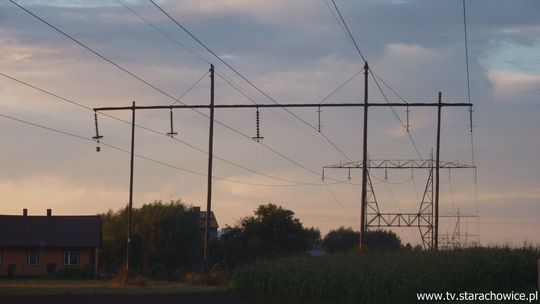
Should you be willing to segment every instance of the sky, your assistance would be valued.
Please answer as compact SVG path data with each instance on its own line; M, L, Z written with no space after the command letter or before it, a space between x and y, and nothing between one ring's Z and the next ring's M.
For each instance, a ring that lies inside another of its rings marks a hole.
M209 62L216 65L215 104L243 104L258 103L272 103L267 96L280 103L319 103L363 68L363 61L343 29L331 0L264 1L260 0L160 0L158 4L220 57L269 96L264 95L232 71L178 27L148 0L99 1L81 0L16 0L19 4L122 68L117 67L62 35L7 0L0 1L0 165L1 214L21 214L26 207L31 215L42 215L50 207L56 215L101 213L125 207L128 201L130 125L99 114L99 134L104 136L101 152L96 153L94 117L93 107L141 105L169 105L196 83L179 101L188 104L209 104ZM540 146L540 103L540 3L536 1L466 1L471 100L474 104L472 144L468 108L443 108L441 159L463 163L477 165L477 183L472 169L441 170L440 213L479 215L462 220L461 231L479 235L482 245L540 244L540 162L536 161ZM317 108L293 109L260 109L262 144L249 138L255 135L255 109L216 109L215 113L213 206L220 226L231 225L263 204L271 202L292 210L305 226L319 228L323 234L341 226L359 228L361 171L353 169L349 180L347 170L325 170L326 181L321 180L322 167L348 160L361 160L363 113L361 108L322 108L321 119L322 133L335 144L335 148L317 131L318 117ZM372 70L406 101L435 102L440 90L444 102L468 102L462 1L336 0L345 21ZM169 110L137 111L135 145L134 206L159 200L178 200L205 209L208 136L207 110L178 109L173 114L176 140L163 135L170 130ZM372 108L369 115L368 152L370 159L427 159L435 144L437 109L411 108L409 114L411 140L401 122L406 123L406 108ZM381 212L417 212L427 180L427 170L370 170L370 174ZM325 102L363 102L364 87L361 73L327 98ZM371 78L368 86L370 102L401 102L400 98L381 82L384 97ZM420 244L417 228L400 228L395 230L405 242ZM440 233L451 233L456 226L452 219L441 219ZM129 122L131 112L106 113ZM76 135L71 136L27 124L20 120Z

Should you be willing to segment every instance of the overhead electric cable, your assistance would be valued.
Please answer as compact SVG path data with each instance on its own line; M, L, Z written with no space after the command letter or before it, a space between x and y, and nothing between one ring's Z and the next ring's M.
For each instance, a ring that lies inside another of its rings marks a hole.
M468 42L467 18L466 15L466 5L465 0L462 1L463 15L464 33L465 55L466 67L467 89L467 95L469 104L471 104L470 79L469 65ZM477 218L478 216L478 192L477 173L477 169L475 163L474 141L473 137L472 106L469 110L470 120L470 132L471 154L471 160L473 168L473 179L475 190L475 210ZM480 235L480 227L479 220L477 220L477 234Z
M43 89L29 83L16 78L6 74L0 72L0 75L18 83L26 86L53 97L82 108L93 112L93 109L79 102L64 97L52 92ZM249 168L239 164L233 162L216 155L214 155L215 158L223 162L238 168L263 176L277 180L290 183L307 185L308 184L318 184L320 183L294 181L266 174ZM178 142L206 155L209 153L202 149L182 140L178 138L174 137L173 139ZM162 132L143 126L137 123L135 126L146 131L163 136L168 136ZM106 113L100 112L99 114L121 122L131 126L131 122L116 117L112 115Z
M335 1L331 0L341 20L344 25L347 32L348 36L353 43L356 50L365 63L367 61L365 56L364 56L354 38ZM374 80L380 92L383 96L387 103L389 103L389 100L376 79L374 75L373 71L370 67L369 69ZM407 132L408 136L409 137L418 156L422 159L421 155L414 141L410 132ZM404 129L407 130L405 125L393 107L390 107L394 114L401 124ZM401 100L407 103L395 90L391 89ZM386 86L391 87L388 83L384 82ZM379 78L379 76L375 76Z
M367 62L366 58L365 58L360 49L353 36L338 7L334 0L331 0L347 32L350 39L354 45L359 55L360 55L364 62Z
M35 14L12 0L9 1L29 14L55 30L61 34L92 53L109 63L131 76L176 102L175 97L140 77L134 74L125 68L115 63L111 60L79 41L53 25ZM218 124L233 132L246 138L251 141L252 139L250 136L223 123L219 121L213 120ZM282 153L276 153L278 151L261 142L258 143L277 154L283 158L294 164L298 166L300 164L297 162L292 160L291 158L287 157ZM191 109L194 111L205 117L209 118L209 115L201 112L196 109ZM319 175L319 173L311 169L306 171L308 171L314 174ZM300 168L306 169L306 167L301 164ZM337 182L346 183L342 181L334 180ZM185 105L185 103L181 102L180 103Z
M154 1L152 0L148 0L166 16L192 38L222 63L234 72L238 76L249 84L256 90L268 99L278 105L281 104L278 102L267 93L261 89L236 69L219 56L205 44L193 34L185 27L169 14ZM301 122L308 126L312 129L318 132L318 128L312 125L296 114L287 108L283 107L284 110ZM322 136L341 154L344 155L347 159L351 159L345 155L329 137L325 135Z
M330 187L326 184L325 184L328 191L330 193L334 200L339 206L342 210L350 219L353 223L355 223L357 222L351 214L346 210L341 202L337 197Z
M95 141L90 138L80 135L73 133L50 127L18 118L8 115L0 113L0 117L1 117L15 121L31 126L39 128L59 134L68 136L82 140L93 142ZM234 183L257 186L272 187L283 187L306 186L319 186L322 184L269 184L255 183L236 180L217 176L213 176L213 179ZM135 153L134 154L136 157L171 168L185 172L193 175L197 175L203 177L207 177L207 174L201 173L184 168L161 161L145 156ZM105 142L101 142L103 145L130 155L130 151L113 145Z

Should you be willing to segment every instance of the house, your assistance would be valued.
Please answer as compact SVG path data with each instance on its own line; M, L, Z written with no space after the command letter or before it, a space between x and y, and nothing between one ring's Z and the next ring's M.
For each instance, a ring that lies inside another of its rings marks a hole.
M218 231L219 226L216 219L213 211L211 211L210 213L209 226L209 230L210 228L209 234L210 238L217 238L218 236L217 229ZM199 228L201 232L202 237L204 240L205 231L206 215L206 211L200 211L200 207L194 207L193 210L199 214L198 220L199 222Z
M51 209L47 210L47 216L29 216L27 209L23 209L23 215L0 215L0 277L8 274L7 266L12 263L16 266L14 276L38 276L47 274L47 267L49 263L49 271L55 263L55 271L66 269L83 269L87 267L92 267L93 274L98 275L98 264L101 245L101 220L99 216L53 216Z

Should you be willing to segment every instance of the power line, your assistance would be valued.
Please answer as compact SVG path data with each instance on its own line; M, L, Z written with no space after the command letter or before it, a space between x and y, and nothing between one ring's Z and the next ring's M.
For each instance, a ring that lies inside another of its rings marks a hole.
M86 141L93 142L95 141L93 139L73 133L50 127L18 118L8 115L0 113L0 117L1 117L15 121L59 134ZM217 176L213 176L213 179L219 180L227 182L247 185L269 187L285 187L308 186L319 186L323 184L288 184L290 185L282 184L269 184L255 183L236 180ZM207 177L206 174L198 172L174 165L138 154L133 154L137 157L154 163L191 174L203 177ZM130 154L130 151L124 149L114 145L105 142L101 142L103 145L126 154Z
M394 115L406 132L410 140L417 155L421 160L423 159L415 142L411 134L407 130L406 126L405 125L395 110L394 107L390 106L391 109ZM391 103L390 102L388 98L382 89L377 80L373 75L371 72L370 74L376 85L379 89L381 93L381 94L387 103Z
M359 75L363 72L363 68L362 70L358 71L344 82L337 87L337 88L332 91L318 103L322 104L323 103L336 93L338 91L342 88Z
M49 127L39 124L20 119L15 117L3 114L0 114L0 118L1 117L15 121L43 129L54 132L60 134L88 141L93 141L92 139L79 135L65 131Z
M367 62L366 58L365 58L360 49L353 36L338 7L334 0L331 0L340 18L340 19L345 27L347 33L354 45L359 55L360 55L364 62Z
M0 72L0 75L16 82L63 101L74 105L93 112L93 109L79 102L64 97L52 92L43 89L24 81ZM301 185L317 184L319 183L294 181L274 176L257 171L233 162L218 156L214 155L215 158L230 165L258 175L285 182ZM173 139L180 143L189 147L197 151L207 155L209 153L202 149L175 137ZM161 136L168 136L162 132L137 124L136 127ZM118 118L112 115L101 112L99 114L129 125L132 123L131 122ZM188 93L193 86L191 86L182 97ZM201 81L199 79L195 84Z
M176 100L176 98L156 86L133 73L104 56L68 34L45 20L19 4L12 0L9 1L29 14L43 23L47 25L75 43L107 62L112 65L126 73L132 77L152 88L157 91L173 100Z
M468 102L470 103L471 99L470 86L469 67L468 48L468 37L467 28L466 13L466 9L465 0L462 1L463 5L463 14L464 32L465 52L466 69L467 89Z
M121 0L115 0L137 17L149 25L163 35L204 62L210 65L210 62L201 56L196 52L165 32L131 8ZM259 101L254 98L250 96L236 84L224 74L217 72L216 74L232 87L255 104L260 103ZM339 86L334 90L319 103L322 103L325 101L347 84L351 81L358 75L363 71L361 70L354 75ZM350 160L350 158L345 154L325 135L322 136L328 141L346 158ZM294 124L291 124L311 136L317 137L311 133L305 131L301 128ZM272 110L276 115L282 119L287 122L288 121L276 112ZM230 66L226 64L230 68L237 74L239 73ZM216 57L221 60L220 61L224 62L220 57ZM313 128L309 123L308 125ZM213 53L212 51L209 52Z
M371 69L371 67L369 68L371 73L372 74L384 84L387 88L391 90L391 92L395 95L403 102L407 104L408 102L394 89L381 77L375 73L375 71Z
M212 63L208 61L208 60L201 56L196 52L166 32L141 15L131 8L121 0L116 0L116 2L120 4L129 11L135 16L143 21L160 33L171 40L172 41L176 44L198 58L202 61L209 65Z
M12 0L9 1L29 14L55 30L61 34L92 53L126 73L160 93L174 101L178 100L170 94L131 72L125 68L115 63L103 55L92 49L86 45L40 17L35 14L27 9L18 4ZM250 136L223 123L219 121L213 120L218 124L233 132L246 138L252 140ZM265 147L285 159L294 164L298 166L299 162L293 161L288 157L284 157L286 156L282 153L277 153L277 150L270 148L267 144L260 143ZM196 112L203 116L209 118L209 116L195 109L192 110ZM310 169L309 172L319 175L316 171ZM301 168L306 169L306 166L300 165ZM336 180L336 182L341 182L343 181ZM179 103L184 104L183 101Z
M353 43L358 53L365 63L367 61L365 57L362 53L352 34L339 9L335 1L331 0L341 20L344 25L347 32L348 36ZM390 107L395 116L407 132L408 136L412 143L416 153L422 159L421 155L413 139L411 134L407 130L405 125L393 107ZM389 100L374 75L373 69L369 68L373 79L375 81L376 85L384 99L385 99L387 103L390 103ZM389 88L403 101L407 103L389 84L384 81L381 77L377 76L377 78L380 78L383 83Z
M466 68L467 88L467 92L468 102L471 103L470 80L469 64L468 43L467 19L466 16L466 5L465 0L462 1L463 13L464 35L465 54ZM470 120L470 132L471 154L471 158L472 166L474 167L473 172L473 178L475 190L475 208L476 214L478 217L478 191L477 174L477 170L475 166L475 156L474 145L473 132L472 111L472 106L469 110ZM479 219L477 222L477 232L479 236L480 234Z
M330 5L328 1L329 0L323 0L323 1L327 7L329 11L332 15L334 19L335 19L337 23L346 35L347 39L348 39L352 42L347 34L345 27L344 28L343 24L335 13L333 8Z
M279 103L267 93L261 89L232 66L219 56L185 27L181 24L156 3L152 0L148 0L157 8L172 21L186 33L215 57L222 63L230 69L237 75L249 84L259 92L271 101L279 105ZM318 129L290 110L286 108L282 108L287 112L295 118L311 128L316 131L318 131ZM345 155L329 137L325 135L322 135L337 151L348 159L351 159Z
M169 34L158 27L126 4L121 0L115 0L120 4L129 11L135 16L143 21L153 28L165 37L172 41L174 43L178 45L182 48L195 56L202 61L208 64L212 64L208 60L204 58L192 49L188 47L184 44L173 37ZM240 88L238 84L234 84L232 80L224 74L221 74L216 71L216 74L232 87L254 103L258 103L261 101L255 101L255 98L248 96L246 92ZM286 122L297 128L310 136L317 137L296 125L290 122L286 119L277 113L276 111L272 110L275 114Z
M183 98L185 96L196 86L207 76L209 72L207 71L203 76L194 83L179 97L170 105L174 105L179 102L179 100Z
M235 83L233 80L223 73L216 71L216 75L222 79L227 84L231 87L249 100L254 104L258 104L263 103L255 97L249 95L245 90L241 88L239 84ZM273 113L285 122L294 127L298 129L304 133L310 136L321 140L319 137L311 133L297 125L292 122L284 117L274 109L270 109Z
M357 222L351 214L346 210L341 202L337 197L330 187L326 183L325 185L326 187L329 193L330 193L334 200L339 206L342 210L350 219L353 223L355 223Z

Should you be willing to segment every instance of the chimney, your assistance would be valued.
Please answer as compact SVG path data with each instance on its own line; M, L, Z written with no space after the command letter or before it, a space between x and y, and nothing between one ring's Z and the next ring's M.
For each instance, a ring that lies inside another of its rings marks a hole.
M52 209L47 209L47 215L48 217L52 216Z
M25 218L28 214L28 209L24 208L23 211L23 216L25 216Z

